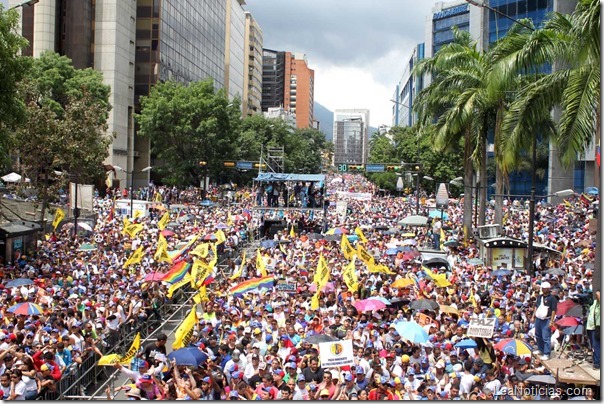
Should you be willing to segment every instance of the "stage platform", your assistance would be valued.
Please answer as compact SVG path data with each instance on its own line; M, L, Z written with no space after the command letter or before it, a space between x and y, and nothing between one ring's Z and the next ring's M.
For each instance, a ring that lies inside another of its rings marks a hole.
M542 361L547 370L560 382L564 383L582 385L594 385L599 386L601 377L599 370L594 370L592 364L585 362L574 362L570 359L562 358L551 358L550 360Z

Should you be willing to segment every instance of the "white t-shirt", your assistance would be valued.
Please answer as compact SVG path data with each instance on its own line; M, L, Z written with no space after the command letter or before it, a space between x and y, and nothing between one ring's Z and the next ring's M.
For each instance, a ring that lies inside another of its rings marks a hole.
M26 386L25 382L21 379L15 386L15 395L16 395L14 400L25 400L25 396Z

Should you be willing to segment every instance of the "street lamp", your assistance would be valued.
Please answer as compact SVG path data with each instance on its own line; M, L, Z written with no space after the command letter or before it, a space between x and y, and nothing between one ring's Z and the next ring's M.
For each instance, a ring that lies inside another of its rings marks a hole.
M135 172L133 171L128 171L119 166L113 166L114 169L125 173L130 176L130 184L129 188L130 198L130 216L132 219L133 215L133 202L134 198L133 191L133 176ZM146 172L150 171L153 167L149 166L144 168L139 172Z
M514 22L532 31L536 30L532 27L523 23L500 11L496 9L489 6L483 2L478 2L474 0L465 0L466 2L470 4L478 7L485 8Z
M8 9L11 10L21 7L28 6L33 6L39 2L39 0L29 0L13 6Z
M488 188L488 186L469 186L467 187L476 191L474 198L475 203L474 204L474 227L478 227L478 190L481 189ZM456 187L463 188L465 187L464 182L464 178L460 176L448 182L452 185ZM493 184L491 186L493 187L497 184ZM465 194L463 198L467 197Z

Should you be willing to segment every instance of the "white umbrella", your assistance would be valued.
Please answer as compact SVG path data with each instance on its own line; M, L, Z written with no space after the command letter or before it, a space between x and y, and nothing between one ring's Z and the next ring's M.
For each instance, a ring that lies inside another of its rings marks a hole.
M93 231L92 227L87 223L80 222L79 221L78 226L88 231Z
M19 182L22 180L22 176L14 172L13 172L1 177L2 181L10 183L14 183ZM29 178L24 181L29 182L30 182Z
M399 222L399 224L403 225L416 226L423 226L427 224L428 220L428 218L423 216L413 215L412 216L408 216Z

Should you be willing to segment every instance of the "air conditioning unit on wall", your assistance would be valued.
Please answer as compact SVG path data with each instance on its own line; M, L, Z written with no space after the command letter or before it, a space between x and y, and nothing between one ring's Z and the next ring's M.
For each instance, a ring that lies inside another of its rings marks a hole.
M501 236L501 230L500 225L496 224L497 225L490 225L482 226L478 227L478 237L481 239L488 239L495 238Z

